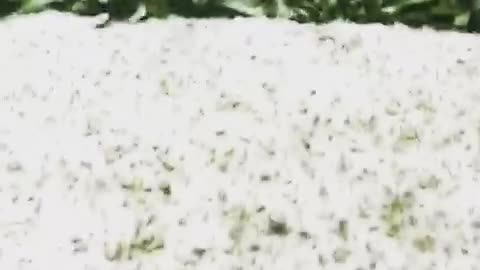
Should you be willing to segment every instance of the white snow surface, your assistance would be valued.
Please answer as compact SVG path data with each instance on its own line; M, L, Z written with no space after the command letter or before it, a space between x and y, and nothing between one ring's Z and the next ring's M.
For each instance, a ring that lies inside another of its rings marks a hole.
M479 131L480 115L480 36L422 29L413 30L401 25L356 25L339 21L325 25L299 24L282 20L252 19L220 19L198 20L170 17L165 20L150 20L141 24L117 23L105 29L94 29L99 20L52 12L11 17L0 22L0 269L38 270L181 269L480 269ZM394 200L405 202L402 211L389 211Z

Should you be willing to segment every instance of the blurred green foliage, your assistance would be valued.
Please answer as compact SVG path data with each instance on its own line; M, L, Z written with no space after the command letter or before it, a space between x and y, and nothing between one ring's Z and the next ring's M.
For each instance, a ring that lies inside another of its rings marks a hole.
M253 17L284 18L302 23L323 23L338 19L342 19L358 23L374 23L391 24L397 22L403 23L413 27L429 26L438 29L445 29L474 32L480 32L480 0L0 0L0 16L4 17L14 13L19 14L37 12L50 9L87 16L97 15L101 13L108 13L111 20L126 20L142 6L146 8L143 18L164 18L170 15L174 15L191 18L199 18L222 17L232 18L236 16Z

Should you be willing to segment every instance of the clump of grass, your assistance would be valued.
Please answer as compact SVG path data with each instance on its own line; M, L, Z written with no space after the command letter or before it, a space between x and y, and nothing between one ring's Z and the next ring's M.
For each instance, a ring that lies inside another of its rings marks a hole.
M282 236L289 234L289 230L290 231L286 223L283 219L279 220L277 220L270 218L269 221L268 226L268 230L270 234Z
M338 233L341 239L344 239L342 240L347 241L348 239L348 221L343 219L339 221L338 228Z
M433 175L432 175L427 178L420 181L419 186L422 189L429 189L436 190L438 187L441 181L439 178Z
M347 249L343 248L336 248L333 253L332 256L336 264L337 263L345 263L350 255L351 255L351 251Z
M396 196L386 207L386 211L383 216L383 220L387 223L387 235L390 237L398 237L400 234L402 229L405 225L405 221L409 210L412 206L413 194L407 191L403 196Z
M136 237L135 237L130 241L122 241L118 242L114 245L114 249L109 251L107 249L104 257L110 261L121 261L126 259L129 260L134 259L135 256L140 255L150 254L163 249L164 245L163 237L157 234L143 234L138 232Z
M416 249L423 253L428 252L433 252L435 248L435 240L432 236L428 235L425 235L425 236L414 239L413 244Z
M232 219L233 224L229 232L229 237L233 240L234 246L234 248L233 248L236 252L240 252L240 247L242 243L242 239L244 234L251 219L251 214L247 212L247 210L243 207L238 207L234 209L233 209L230 214Z
M416 145L420 142L420 138L417 130L412 128L408 128L410 129L406 129L402 130L393 146L393 151L396 152L401 152L410 147Z

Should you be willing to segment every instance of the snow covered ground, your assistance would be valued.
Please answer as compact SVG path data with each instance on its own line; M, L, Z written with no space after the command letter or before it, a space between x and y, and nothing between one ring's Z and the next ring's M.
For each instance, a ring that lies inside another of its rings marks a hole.
M47 269L150 269L480 269L479 131L480 125L480 37L472 35L409 29L403 26L361 26L339 22L321 26L303 25L281 20L245 19L190 20L175 18L135 25L115 24L105 29L94 29L99 20L49 12L4 20L0 24L0 269L42 270Z

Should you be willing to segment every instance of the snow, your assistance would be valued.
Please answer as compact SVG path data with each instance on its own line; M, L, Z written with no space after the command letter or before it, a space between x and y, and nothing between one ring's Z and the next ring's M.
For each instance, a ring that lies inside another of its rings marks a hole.
M477 198L479 162L478 103L480 53L476 49L480 44L479 36L423 29L413 30L403 26L356 25L338 21L327 25L302 25L282 20L250 19L189 20L173 17L163 21L150 20L142 24L117 23L105 29L95 29L96 19L50 12L14 17L1 21L0 94L0 269L318 269L407 269L475 269L480 255L478 247L480 212ZM413 244L428 236L434 239L432 247L422 251ZM403 213L391 205L397 198L402 203Z

